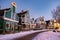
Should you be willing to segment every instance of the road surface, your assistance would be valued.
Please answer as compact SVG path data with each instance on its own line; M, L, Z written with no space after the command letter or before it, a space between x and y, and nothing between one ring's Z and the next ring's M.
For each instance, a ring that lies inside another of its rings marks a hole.
M0 35L0 40L60 40L60 32L56 32L48 31L42 30L44 31L40 30L38 31L29 31L21 32L13 34Z
M55 32L50 31L46 32L40 33L31 40L60 40L60 33L59 32Z
M32 30L30 31L28 31L16 33L12 34L0 35L0 40L32 40L33 38L34 37L38 34L38 33L43 32L48 30L34 30L36 31Z

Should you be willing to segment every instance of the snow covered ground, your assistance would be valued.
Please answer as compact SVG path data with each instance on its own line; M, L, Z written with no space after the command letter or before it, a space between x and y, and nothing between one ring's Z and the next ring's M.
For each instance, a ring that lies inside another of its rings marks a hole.
M47 32L39 33L37 36L32 39L33 40L60 40L60 33L59 32L55 32L49 31Z
M12 34L0 35L0 40L10 40L16 38L25 36L36 32L47 31L45 30L34 30L36 31L32 30L30 31L21 32L13 34Z

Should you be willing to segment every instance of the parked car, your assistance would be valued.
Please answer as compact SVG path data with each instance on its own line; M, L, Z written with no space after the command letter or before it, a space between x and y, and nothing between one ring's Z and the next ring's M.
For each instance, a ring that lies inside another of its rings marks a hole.
M60 30L58 29L54 29L53 32L60 32Z
M54 32L56 32L55 28L53 31Z
M60 29L57 29L57 32L60 32Z
M57 27L52 31L55 32L60 32L59 27Z

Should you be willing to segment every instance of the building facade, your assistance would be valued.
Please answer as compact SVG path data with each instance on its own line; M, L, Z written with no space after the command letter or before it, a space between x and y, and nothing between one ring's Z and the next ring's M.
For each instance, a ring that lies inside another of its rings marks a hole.
M15 32L13 31L18 30L18 26L17 28L18 22L18 15L16 13L16 3L14 2L13 1L10 8L2 9L0 11L0 25L1 29L0 27L1 30L0 31L7 32Z
M46 27L46 22L44 21L44 17L42 16L38 18L37 17L36 24L36 28L45 29Z
M35 29L36 27L35 21L34 18L32 18L30 24L30 29Z
M52 20L47 20L46 23L46 28L49 29L54 29L54 20L50 19Z
M22 10L19 14L18 12L19 20L19 26L23 29L29 29L30 27L30 18L29 11L27 9L26 11Z
M60 30L60 23L56 20L54 20L54 29L58 28L56 29Z
M41 30L42 29L46 29L46 23L44 19L44 16L41 16L40 19L40 23L39 21L40 25Z

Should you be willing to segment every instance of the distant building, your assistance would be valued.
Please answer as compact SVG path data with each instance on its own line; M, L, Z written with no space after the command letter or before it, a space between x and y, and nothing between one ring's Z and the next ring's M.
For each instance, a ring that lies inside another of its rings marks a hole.
M30 28L30 18L29 11L27 9L26 11L22 10L19 14L18 12L19 19L19 23L18 23L22 29L25 28Z
M44 21L44 17L42 16L36 19L36 28L45 29L46 27L46 22Z
M46 28L49 29L53 29L54 27L54 21L52 20L47 20L46 23Z
M50 20L49 28L50 27L52 30L54 27L54 20Z
M54 20L54 29L58 28L60 31L60 22L59 24L58 20Z
M50 20L47 20L46 23L46 29L48 29L50 22Z
M41 16L40 19L40 27L41 29L45 29L46 27L46 23L44 19L44 16Z
M30 24L30 29L32 29L36 28L36 26L34 18L32 18Z
M40 28L39 22L39 18L35 19L36 28Z
M16 9L15 11L16 7L15 8L16 4L17 3L13 2L12 1L11 8L1 9L0 12L0 31L3 32L11 32L16 30L14 29L18 30L18 26L17 28L18 22L18 17L16 13Z

